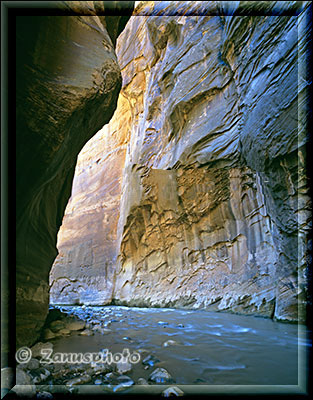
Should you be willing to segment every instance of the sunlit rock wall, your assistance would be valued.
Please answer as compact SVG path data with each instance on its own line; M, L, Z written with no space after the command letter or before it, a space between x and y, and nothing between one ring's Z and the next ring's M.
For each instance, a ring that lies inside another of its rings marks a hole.
M87 143L79 154L73 184L73 189L58 236L58 246L59 254L55 261L50 276L50 302L61 304L105 304L112 299L116 260L118 255L117 236L117 228L121 191L121 183L127 143L129 139L125 126L129 126L131 121L130 109L125 104L125 99L121 94L117 105L119 112L115 113L110 123L97 133L94 138Z
M298 304L304 304L306 271L305 255L309 215L309 204L305 176L305 128L306 81L300 66L305 53L306 31L298 29L298 25L305 25L305 12L298 3L269 3L225 2L144 2L136 10L117 43L117 52L123 78L123 86L120 98L123 104L115 113L114 119L125 118L118 131L109 127L97 146L118 137L123 137L122 156L108 153L112 163L123 162L123 168L115 168L111 179L110 167L104 164L103 171L92 162L87 163L94 183L97 175L105 177L105 183L119 181L113 208L109 190L98 190L93 202L96 210L108 202L109 212L103 206L99 212L100 229L94 228L93 237L104 234L100 241L105 255L109 234L114 238L108 247L114 249L106 260L89 262L91 273L101 276L95 285L94 302L112 300L118 304L145 306L204 307L211 309L262 315L287 320L298 320ZM84 186L74 192L64 223L65 240L60 233L59 242L61 253L55 265L61 273L52 277L52 291L55 302L66 282L68 297L61 296L62 302L90 302L86 281L82 273L85 254L93 254L85 232L72 242L72 250L65 251L71 224L80 225L80 211L74 212L80 198L92 196L93 189L80 193ZM78 256L74 271L69 262L74 253ZM79 173L86 165L82 159L76 182L81 181ZM83 286L78 300L75 294L79 285ZM74 284L61 280L71 277Z

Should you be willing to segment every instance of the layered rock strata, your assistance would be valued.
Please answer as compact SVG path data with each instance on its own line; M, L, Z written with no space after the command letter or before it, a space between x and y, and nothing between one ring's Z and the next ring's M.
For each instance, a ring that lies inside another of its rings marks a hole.
M141 2L117 42L117 52L123 78L123 86L113 125L109 124L97 142L89 143L86 152L94 147L95 159L99 157L98 148L103 148L102 157L123 165L112 173L108 164L90 164L93 183L97 176L105 177L103 187L95 193L79 183L83 178L81 171L88 166L81 155L74 190L59 237L59 247L62 255L57 258L51 278L51 297L53 302L105 304L110 301L120 304L144 306L200 307L273 317L282 320L297 321L305 301L307 233L310 225L310 204L306 180L305 161L307 82L304 68L308 33L305 5L286 2L249 3L237 1L230 10L225 2ZM100 226L93 235L96 245L88 245L81 221L94 222L81 198L93 204ZM89 257L89 273L81 274L84 258L100 241L105 261L99 256ZM104 284L99 278L94 288L97 293L93 301L88 293L88 279L94 273L106 280ZM105 187L111 183L117 189L111 196ZM116 125L119 118L125 118L117 131ZM116 143L111 147L106 148L105 141ZM75 257L75 264L68 262Z
M66 205L70 196L76 158L84 144L105 124L109 121L115 109L121 85L121 75L114 48L116 36L125 24L125 17L111 15L108 31L106 16L96 16L98 7L104 13L104 2L56 2L57 16L18 16L16 20L16 54L17 88L16 117L17 139L16 161L17 221L16 311L17 345L31 345L36 339L47 315L49 302L49 271L57 254L56 239ZM71 15L61 16L67 10Z

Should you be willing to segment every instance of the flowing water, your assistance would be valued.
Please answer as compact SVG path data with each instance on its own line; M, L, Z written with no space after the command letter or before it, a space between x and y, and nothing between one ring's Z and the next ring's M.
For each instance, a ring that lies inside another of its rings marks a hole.
M185 310L158 308L141 308L114 306L90 307L83 308L78 306L61 306L61 311L75 315L86 321L98 321L112 330L107 334L96 333L91 337L80 336L78 332L68 337L64 337L53 340L55 352L98 352L104 348L109 350L112 354L117 352L121 353L127 348L131 353L139 350L142 358L128 375L136 382L139 377L147 378L156 367L163 367L173 376L175 384L194 385L298 385L298 355L311 345L305 335L305 329L299 329L298 325L275 322L269 319L200 310ZM141 361L150 353L161 361L151 368L143 365ZM176 341L168 346L163 344L169 340Z

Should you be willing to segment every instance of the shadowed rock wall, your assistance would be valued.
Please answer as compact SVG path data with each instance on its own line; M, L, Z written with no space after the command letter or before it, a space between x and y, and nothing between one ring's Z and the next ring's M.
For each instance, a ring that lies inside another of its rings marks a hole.
M16 42L17 98L16 109L17 139L16 159L17 197L17 230L16 309L17 345L30 345L35 341L46 318L49 302L49 271L57 254L56 239L66 205L70 196L76 158L84 144L105 124L109 121L115 109L121 85L121 75L114 48L116 37L126 22L125 17L111 15L109 33L106 29L106 16L96 16L97 11L104 13L103 2L59 2L54 6L73 15L44 16L40 17L18 16L16 20Z
M121 182L121 168L115 168L113 176L107 164L92 166L92 183L98 174L105 178L105 185L117 181L116 192L109 198L101 195L101 189L91 201L99 214L102 238L102 254L106 254L109 224L111 237L111 256L88 263L91 272L99 265L96 275L109 278L104 283L97 281L95 303L100 299L102 305L111 300L120 305L201 307L274 317L283 320L298 320L298 306L305 303L306 253L310 206L305 175L305 106L307 99L305 73L301 68L308 31L298 28L305 25L305 12L301 3L256 3L238 2L228 9L229 2L144 2L136 10L118 41L117 52L123 78L123 86L114 120L129 114L117 130L110 124L98 143L113 163L123 163ZM83 259L79 252L87 245L80 216L80 198L94 196L93 191L76 186L58 239L62 257L57 258L51 278L51 297L53 302L93 302L86 292L88 274L80 275ZM115 142L116 156L104 149L103 140ZM82 156L76 180L78 185L80 171L87 166ZM75 265L68 263L74 253L76 258ZM71 230L77 233L75 239L69 240ZM100 243L97 229L96 242ZM118 138L123 138L122 148ZM75 223L80 231L73 229Z

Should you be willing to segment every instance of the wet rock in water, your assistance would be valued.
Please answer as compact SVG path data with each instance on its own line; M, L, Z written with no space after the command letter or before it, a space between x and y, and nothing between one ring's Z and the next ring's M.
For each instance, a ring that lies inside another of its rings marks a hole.
M156 357L153 355L149 355L143 359L142 364L148 366L148 367L152 367L159 362L161 361Z
M96 375L107 373L110 371L112 371L112 367L109 364L105 363L91 363L90 369L89 367L87 371L90 375L98 376Z
M112 330L108 328L102 328L101 331L102 334L107 334L112 332Z
M179 345L177 344L179 343L174 340L169 340L163 343L163 347L173 346L174 345Z
M93 333L90 329L86 329L81 332L80 333L81 336L90 336L94 335L94 331Z
M31 380L32 378L32 383L37 384L38 384L46 380L51 374L51 372L47 369L42 367L40 368L31 370L30 372Z
M132 342L133 341L130 337L126 336L122 338L123 340Z
M47 329L44 330L43 335L43 339L46 340L52 339L56 337L56 336L51 330L47 328Z
M74 321L66 324L65 328L71 331L75 331L82 330L85 328L85 322L83 321Z
M93 329L94 331L104 335L107 334L111 333L112 331L111 329L100 327L95 328Z
M94 382L95 385L102 385L103 383L103 381L101 379L97 378Z
M119 383L117 379L120 375L117 373L113 371L104 375L103 379L103 383L106 387L111 388L113 388L113 386L118 384Z
M180 323L180 324L177 325L177 327L182 328L184 328L184 325Z
M32 348L31 346L32 356L35 358L40 358L43 356L42 351L43 350L48 350L53 351L53 344L49 342L44 342L46 343L41 342L37 342Z
M27 363L27 369L31 370L38 369L40 367L40 363L38 359L34 358L30 358L32 359Z
M164 397L177 396L183 396L184 394L184 393L180 388L176 386L173 386L166 389L162 392L162 396Z
M124 375L119 375L113 372L113 373L106 374L104 379L106 387L114 392L119 392L125 390L133 385L134 385L134 381L128 376Z
M56 321L51 322L49 326L49 329L54 333L55 333L64 328L65 328L65 324L64 322L60 320L56 320Z
M137 380L137 384L140 385L148 385L148 381L145 379L141 377Z
M115 372L113 371L111 372L110 372L106 374L105 375L104 379L107 381L113 381L113 380L118 378L119 375Z
M53 377L59 379L57 378L61 378L70 374L74 376L79 373L84 373L88 367L88 364L81 364L66 363L62 364L55 364L55 367L53 372L52 373ZM49 365L46 365L47 369L49 368Z
M44 391L37 393L36 398L37 399L44 400L48 400L53 399L53 395L51 393Z
M113 388L114 393L115 392L118 392L126 389L134 385L134 381L130 378L126 376L123 376L128 379L125 379L120 383Z
M40 367L40 363L38 359L32 357L28 363L23 363L18 365L17 368L26 369L30 370L39 368Z
M157 368L157 369L153 371L149 377L149 380L153 382L162 384L166 383L170 383L174 381L173 380L171 376L167 370L163 368Z
M132 364L128 362L120 362L116 363L116 370L118 373L123 374L132 370Z
M139 348L141 349L135 350L140 354L148 353L150 351L148 350L143 348Z
M85 384L90 382L91 380L91 376L87 374L85 374L80 376L69 380L66 384L67 386L71 386Z

